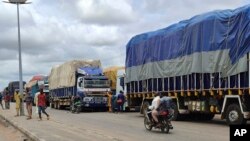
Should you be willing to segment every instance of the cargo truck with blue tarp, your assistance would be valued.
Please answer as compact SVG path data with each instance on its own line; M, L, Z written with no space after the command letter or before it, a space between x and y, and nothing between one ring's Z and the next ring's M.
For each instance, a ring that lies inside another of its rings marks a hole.
M49 77L49 89L51 100L51 107L59 109L65 107L73 107L72 99L75 97L80 97L83 110L84 109L90 109L99 110L103 109L107 110L108 106L107 100L108 94L110 91L110 86L108 78L104 76L101 68L101 64L99 60L73 60L52 68Z
M243 124L250 119L250 77L249 73L250 69L250 57L249 53L250 49L250 5L233 10L219 10L199 15L187 20L185 20L162 29L133 36L126 46L126 75L125 79L127 88L127 94L128 106L132 109L143 109L151 102L155 92L160 92L164 95L172 97L177 105L175 111L175 119L179 119L186 117L198 119L209 120L213 118L215 114L220 114L222 119L226 119L228 124Z

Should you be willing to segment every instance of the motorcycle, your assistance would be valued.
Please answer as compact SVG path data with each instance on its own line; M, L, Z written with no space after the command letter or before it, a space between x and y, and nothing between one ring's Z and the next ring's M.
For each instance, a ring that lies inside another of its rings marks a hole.
M82 104L80 100L78 101L76 101L71 104L71 112L74 113L80 113L82 109Z
M158 120L160 124L160 126L157 126L157 124L154 120L151 113L153 112L149 109L145 109L144 124L144 125L147 130L151 131L153 127L156 129L160 129L161 131L162 132L169 133L169 130L172 129L173 129L173 127L171 123L171 120L173 116L173 110L171 109L166 110L162 110L160 111L158 116Z

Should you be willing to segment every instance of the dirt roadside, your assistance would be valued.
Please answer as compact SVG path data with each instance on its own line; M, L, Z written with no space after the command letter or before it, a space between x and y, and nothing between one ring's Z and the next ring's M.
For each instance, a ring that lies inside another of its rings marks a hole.
M28 136L26 136L22 133L16 129L4 120L0 118L0 141L32 141L26 137Z

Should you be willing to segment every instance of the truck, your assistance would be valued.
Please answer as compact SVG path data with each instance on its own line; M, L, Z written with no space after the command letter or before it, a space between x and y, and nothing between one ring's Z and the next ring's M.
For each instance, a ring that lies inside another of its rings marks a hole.
M3 90L3 93L2 93L4 97L8 91L8 87L5 87Z
M103 75L103 72L101 68L101 64L100 60L73 60L64 63L58 66L53 67L49 76L49 91L51 99L51 103L50 104L52 108L60 109L61 108L68 108L68 107L72 110L73 105L72 98L76 97L80 97L81 101L82 109L103 110L107 110L108 108L107 97L108 99L108 93L110 93L110 85L109 81L107 77Z
M110 84L112 95L119 96L117 95L121 92L119 91L123 91L125 96L126 96L126 90L124 88L125 84L124 86L124 82L123 79L124 81L125 67L123 66L112 66L110 67L109 67L105 69L104 70L104 75L109 79L110 83ZM112 97L110 94L109 100L108 100L110 108L109 111L111 111L112 99L111 101ZM127 111L126 107L127 103L126 101L124 105L124 110L126 110Z
M10 99L13 103L15 101L14 98L14 92L15 94L16 90L19 90L19 81L12 81L10 82L9 82L8 86L8 90L10 97ZM23 89L24 91L24 87L26 83L27 82L23 81Z
M150 32L143 33L132 37L126 46L125 77L125 84L127 87L127 95L128 105L130 109L137 109L141 111L149 105L154 97L155 92L159 92L164 96L172 97L176 105L174 119L179 120L186 118L206 120L211 120L216 113L229 124L245 124L250 118L250 77L249 73L250 69L250 43L249 45L250 33L249 18L250 5L232 10L218 10L195 16L187 20L181 21L165 28Z
M120 89L121 91L122 89L118 87L117 89L117 82L121 82L120 81L119 77L118 79L119 73L121 71L125 72L125 67L123 66L111 66L113 67L109 67L105 69L104 70L104 74L110 81L110 87L113 94L115 94L119 93Z
M45 93L47 101L46 99L46 105L49 106L50 97L49 96L49 91L48 76L46 75L42 75L38 74L40 75L34 75L31 79L25 86L25 88L29 88L30 90L31 95L34 100L36 93L40 91L40 89L43 89L44 94ZM34 102L33 104L35 104Z

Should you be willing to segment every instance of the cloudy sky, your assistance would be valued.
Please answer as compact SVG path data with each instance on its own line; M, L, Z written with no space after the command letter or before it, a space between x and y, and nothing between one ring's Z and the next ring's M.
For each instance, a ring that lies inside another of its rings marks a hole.
M33 75L40 74L45 74L49 75L51 68L56 65L61 64L66 61L77 59L100 59L104 68L111 66L124 66L125 58L125 47L130 38L137 34L155 30L166 27L181 20L188 19L195 15L215 10L230 9L234 9L250 3L250 0L27 0L32 2L32 4L20 6L21 39L22 51L23 73L23 80L29 81ZM11 4L0 3L0 92L11 81L19 80L17 22L16 6Z

